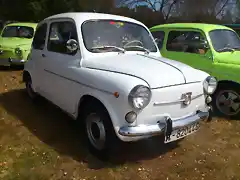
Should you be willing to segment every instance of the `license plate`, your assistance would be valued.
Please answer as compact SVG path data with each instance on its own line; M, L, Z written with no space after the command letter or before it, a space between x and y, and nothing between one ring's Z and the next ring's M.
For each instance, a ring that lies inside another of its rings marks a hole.
M200 124L198 122L193 124L192 124L179 129L174 130L171 134L169 138L165 137L164 143L168 143L174 141L175 141L191 134L196 132L200 128Z

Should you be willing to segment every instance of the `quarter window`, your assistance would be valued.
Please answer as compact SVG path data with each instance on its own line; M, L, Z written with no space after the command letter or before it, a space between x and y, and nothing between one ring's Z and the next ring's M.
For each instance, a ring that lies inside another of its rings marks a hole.
M204 43L205 39L203 35L199 32L195 31L170 31L168 37L166 48L168 51L183 52L200 54L204 54L206 53L206 49L201 45Z
M36 29L36 31L35 35L33 39L32 46L34 49L43 50L44 48L46 36L47 28L47 24L45 23L41 25Z
M77 41L78 41L76 28L74 23L69 21L64 21L66 22L57 22L51 23L49 35L47 49L50 51L65 54L69 54L69 52L66 46L66 44L69 39L73 39Z
M152 34L157 44L159 49L161 49L163 47L164 35L165 35L164 31L154 31L156 32L152 32Z

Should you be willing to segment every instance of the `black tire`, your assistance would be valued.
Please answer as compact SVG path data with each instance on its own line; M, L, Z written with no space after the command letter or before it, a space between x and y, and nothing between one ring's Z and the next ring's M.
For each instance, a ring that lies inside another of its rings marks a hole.
M35 92L34 91L32 87L32 81L30 75L28 75L25 81L25 85L26 91L31 100L35 102L37 100L38 96L39 95Z
M80 120L84 121L84 125L85 139L90 152L91 153L98 158L102 160L107 160L110 156L113 147L116 147L118 140L119 140L116 135L109 115L107 111L103 106L102 104L96 101L90 101L92 102L88 102L84 108L84 110ZM99 140L100 138L104 139L103 141Z
M212 104L214 113L218 116L224 117L230 119L238 119L240 116L240 105L239 107L237 106L240 102L240 86L233 84L227 83L229 84L219 84L217 89L213 96L213 100ZM226 99L225 100L225 101L222 100Z

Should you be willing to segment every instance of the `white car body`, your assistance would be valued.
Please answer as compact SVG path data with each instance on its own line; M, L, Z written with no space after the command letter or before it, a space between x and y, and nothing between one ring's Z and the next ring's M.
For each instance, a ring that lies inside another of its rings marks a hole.
M81 26L85 21L93 19L109 19L135 23L146 28L154 42L154 40L150 32L145 25L140 22L130 18L115 15L95 13L64 13L49 17L40 22L38 26L46 23L49 31L50 22L70 21L75 23L77 32L79 48L80 49L74 56L53 52L47 51L47 41L46 39L44 50L37 50L32 48L29 60L25 63L24 73L28 73L31 77L33 90L53 103L65 111L75 119L78 117L81 100L85 97L89 96L93 97L102 103L107 110L112 121L113 127L118 138L124 141L134 141L149 137L158 134L164 133L166 129L166 119L171 118L173 129L184 127L192 123L197 122L208 116L209 109L205 102L206 94L204 93L203 82L209 75L202 71L194 69L189 66L182 63L161 57L159 50L147 54L141 51L127 51L124 53L113 52L97 53L93 53L87 50L84 44L82 35ZM150 102L144 109L138 111L133 108L129 103L128 97L130 92L136 85L143 85L151 88L152 96ZM125 119L126 113L134 111L137 115L136 121L130 125ZM192 92L192 99L190 104L186 106L183 105L182 95L188 92ZM47 32L46 38L48 39L49 32Z

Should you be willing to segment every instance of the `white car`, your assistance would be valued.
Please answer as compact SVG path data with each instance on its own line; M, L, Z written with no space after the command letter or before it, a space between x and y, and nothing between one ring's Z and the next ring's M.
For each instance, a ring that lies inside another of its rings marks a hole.
M98 155L106 154L115 140L119 139L126 142L139 140L157 135L163 135L166 143L177 140L195 132L199 129L199 122L209 116L209 104L211 100L210 95L216 90L217 80L206 73L179 62L167 59L162 57L150 32L146 26L140 22L130 18L115 15L96 13L63 13L46 18L39 23L33 40L31 53L24 68L23 79L26 85L26 89L30 98L35 99L39 94L59 107L77 120L83 122L89 147Z

